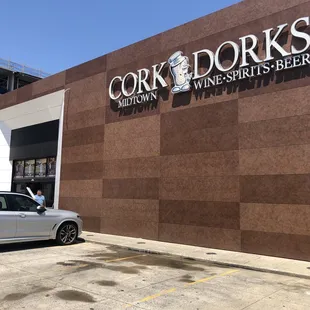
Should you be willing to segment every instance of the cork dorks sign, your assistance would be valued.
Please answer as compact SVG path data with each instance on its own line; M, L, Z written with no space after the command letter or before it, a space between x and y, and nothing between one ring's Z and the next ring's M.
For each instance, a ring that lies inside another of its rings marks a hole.
M229 41L224 42L214 51L204 49L194 52L190 60L182 51L177 51L170 56L168 60L154 65L150 68L143 68L136 71L138 72L129 72L123 76L116 76L110 81L109 90L110 99L118 103L118 108L123 108L134 105L145 103L157 99L159 89L168 87L169 86L166 80L163 76L163 72L166 66L169 66L170 71L173 81L171 88L172 94L187 92L193 90L200 90L245 79L249 79L284 70L310 65L310 56L309 52L310 44L310 34L306 32L310 24L310 17L303 17L298 19L290 25L286 23L279 25L275 28L270 28L262 31L265 48L265 52L263 57L258 54L258 47L260 42L257 36L250 34L239 38L239 42ZM283 33L288 30L292 38L289 48L281 46L280 39ZM232 55L229 66L224 66L222 54L229 48ZM201 59L207 60L208 66L202 70ZM274 50L282 57L275 59ZM294 39L298 40L298 44L294 43Z

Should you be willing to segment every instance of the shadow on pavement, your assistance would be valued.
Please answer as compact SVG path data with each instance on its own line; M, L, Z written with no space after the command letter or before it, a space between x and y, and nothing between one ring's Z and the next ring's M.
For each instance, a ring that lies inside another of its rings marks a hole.
M45 248L49 248L59 246L54 240L48 240L46 241L40 241L28 242L18 243L6 244L0 245L0 253L13 252L18 251L22 251L36 249ZM82 238L78 238L75 243L70 246L72 246L82 243L86 241Z

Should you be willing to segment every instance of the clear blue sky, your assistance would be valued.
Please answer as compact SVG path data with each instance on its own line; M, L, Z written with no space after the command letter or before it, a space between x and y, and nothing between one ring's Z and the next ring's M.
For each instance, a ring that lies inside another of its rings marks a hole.
M75 0L1 0L1 25L2 23L0 57L24 64L51 73L55 73L74 66L130 44L198 18L238 2L238 0L219 0L215 1L201 0Z

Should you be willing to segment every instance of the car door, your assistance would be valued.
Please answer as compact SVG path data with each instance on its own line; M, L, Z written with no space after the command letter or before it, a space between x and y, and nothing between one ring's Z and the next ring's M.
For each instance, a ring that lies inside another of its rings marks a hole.
M5 195L1 194L0 195L0 241L1 243L1 239L5 239L14 238L16 234L17 225L17 221L16 212L11 210Z
M56 222L55 217L47 212L38 212L37 207L40 205L32 199L26 196L22 195L18 195L10 194L8 197L9 202L16 212L17 223L16 234L16 238L36 238L40 237L44 238L48 238L51 234L52 229Z

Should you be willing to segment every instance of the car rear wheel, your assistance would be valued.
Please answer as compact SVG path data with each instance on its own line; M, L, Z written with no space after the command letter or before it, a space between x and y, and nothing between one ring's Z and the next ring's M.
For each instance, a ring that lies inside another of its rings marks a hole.
M73 223L63 223L58 230L56 238L57 243L61 245L69 245L73 243L76 240L77 236L77 226Z

